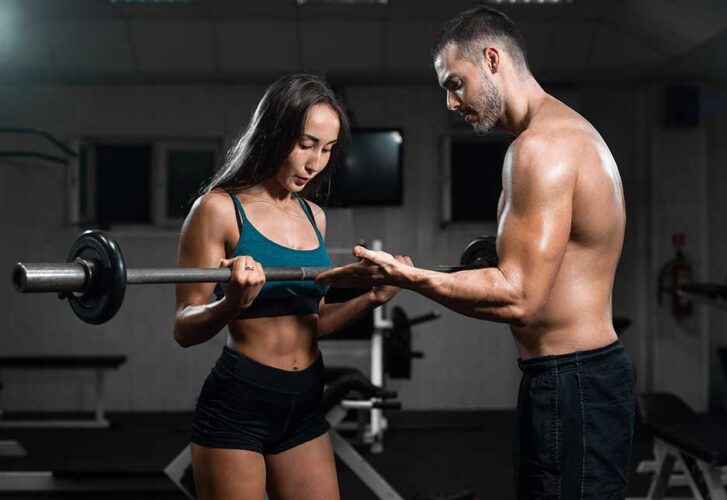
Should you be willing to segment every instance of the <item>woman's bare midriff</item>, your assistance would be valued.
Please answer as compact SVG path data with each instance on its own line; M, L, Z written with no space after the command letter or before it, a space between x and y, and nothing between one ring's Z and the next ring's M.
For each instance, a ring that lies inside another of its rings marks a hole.
M243 355L260 363L279 369L291 371L303 370L313 364L319 355L318 338L318 314L309 314L234 320L229 326L228 346Z

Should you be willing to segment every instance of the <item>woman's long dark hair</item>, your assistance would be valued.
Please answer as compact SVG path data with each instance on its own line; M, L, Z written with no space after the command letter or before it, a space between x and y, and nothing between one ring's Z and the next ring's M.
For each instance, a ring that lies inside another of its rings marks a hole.
M215 189L235 191L253 186L275 175L301 137L307 113L314 104L326 103L337 112L340 124L338 138L332 149L328 165L322 172L311 180L303 191L304 196L325 201L328 194L331 170L341 158L350 136L349 124L343 107L326 81L319 76L308 74L295 74L282 77L270 85L258 105L248 125L228 152L223 166L203 189L203 194Z

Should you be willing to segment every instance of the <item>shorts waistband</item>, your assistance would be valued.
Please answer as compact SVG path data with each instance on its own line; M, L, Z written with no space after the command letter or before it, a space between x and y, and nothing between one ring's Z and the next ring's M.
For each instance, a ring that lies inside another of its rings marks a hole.
M546 371L555 368L561 370L586 364L590 364L599 362L612 356L615 356L624 352L624 348L619 339L614 342L605 346L591 350L581 351L559 355L552 355L527 359L518 358L518 366L523 372L530 373L534 373Z
M225 345L217 363L235 376L261 386L279 391L296 393L322 382L324 369L323 359L320 353L314 362L309 366L301 370L289 371L263 364L248 357Z

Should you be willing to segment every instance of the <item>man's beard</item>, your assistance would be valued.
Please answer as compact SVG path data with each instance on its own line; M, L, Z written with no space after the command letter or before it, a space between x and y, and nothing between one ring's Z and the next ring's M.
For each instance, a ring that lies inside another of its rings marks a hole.
M481 88L479 93L473 100L468 108L476 113L478 120L473 125L474 130L477 135L484 135L493 129L499 120L503 102L502 95L494 84L483 74Z

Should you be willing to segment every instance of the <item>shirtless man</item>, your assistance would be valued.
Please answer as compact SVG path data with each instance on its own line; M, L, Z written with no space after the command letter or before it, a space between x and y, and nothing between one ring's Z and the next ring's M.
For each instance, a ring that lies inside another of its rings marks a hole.
M528 69L523 36L504 14L484 6L465 11L447 23L433 48L434 65L440 85L445 89L448 109L459 112L479 135L498 125L517 136L507 152L502 170L503 190L499 204L497 244L499 267L444 274L407 266L385 253L354 247L360 262L320 274L318 281L335 286L353 286L390 284L412 290L460 313L477 318L509 324L521 358L517 361L523 373L518 398L514 443L514 468L518 498L617 499L626 495L634 413L634 372L612 325L612 291L615 272L622 248L626 218L623 191L617 166L604 140L587 120L543 90Z

